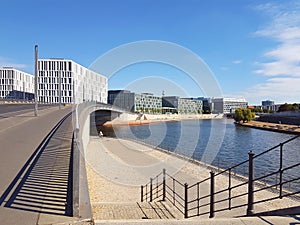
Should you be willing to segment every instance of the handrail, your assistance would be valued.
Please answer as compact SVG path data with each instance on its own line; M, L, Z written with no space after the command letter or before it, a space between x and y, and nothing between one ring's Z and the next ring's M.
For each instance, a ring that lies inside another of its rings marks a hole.
M300 180L300 176L291 178L283 179L284 172L299 166L300 168L300 162L283 168L283 146L288 143L300 137L300 136L295 136L271 148L256 155L252 152L249 152L249 159L216 173L212 171L210 176L191 185L184 183L167 173L165 169L155 177L157 183L155 189L157 196L159 192L163 192L158 196L162 197L162 200L167 200L177 208L184 216L186 218L209 214L210 218L214 217L214 213L226 210L247 206L247 215L253 215L253 205L293 195L299 194L300 190L293 192L288 192L283 189L283 185L289 183ZM278 170L258 177L259 178L254 178L254 160L267 153L278 148L280 146L280 153L279 157L280 161ZM152 196L153 192L152 182L154 178L150 178L150 182L143 186L141 186L142 190L141 200L148 200L147 195ZM228 187L215 191L214 187L217 176L228 176ZM271 189L274 194L279 193L274 197L268 197L262 200L254 200L254 194L260 191ZM234 175L233 170L248 162L248 176ZM201 185L205 183L210 183L210 194L200 195ZM248 199L247 203L240 203L237 205L232 205L232 200L248 195ZM274 176L276 174L276 180L275 184L268 185L264 184L262 180L268 177ZM247 186L248 187L247 191L233 195L232 191L243 186ZM228 201L228 206L220 209L215 209L215 205ZM188 191L196 191L196 198L194 193L193 198L188 199ZM215 200L215 196L221 194L226 195L219 199ZM171 180L172 182L172 186L166 183L166 179ZM202 208L209 207L209 211L202 212ZM232 179L241 181L232 185ZM262 187L258 189L254 189L254 185ZM162 178L159 185L158 177ZM277 176L279 173L279 182L277 182ZM144 189L146 189L146 194L142 194ZM162 185L160 190L156 189ZM150 197L150 201L154 200ZM277 188L279 185L279 191ZM228 193L226 198L227 191Z

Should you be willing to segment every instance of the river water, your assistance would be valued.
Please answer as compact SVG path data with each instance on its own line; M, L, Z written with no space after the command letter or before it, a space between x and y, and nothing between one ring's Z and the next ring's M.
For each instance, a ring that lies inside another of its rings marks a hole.
M295 136L293 135L262 130L235 125L232 119L214 120L192 120L165 122L152 123L148 125L134 126L119 126L111 128L100 128L106 136L116 136L122 138L128 138L142 142L184 155L224 169L237 164L248 159L248 152L253 151L256 155L287 140ZM255 172L255 178L273 172L278 171L279 167L279 148L278 148L254 160ZM300 162L300 137L284 145L283 158L283 167L285 168ZM283 181L300 176L300 166L284 171ZM300 185L299 181L285 184L283 188L300 191ZM239 167L236 172L247 176L247 163ZM265 182L272 184L280 177L276 175L264 179Z

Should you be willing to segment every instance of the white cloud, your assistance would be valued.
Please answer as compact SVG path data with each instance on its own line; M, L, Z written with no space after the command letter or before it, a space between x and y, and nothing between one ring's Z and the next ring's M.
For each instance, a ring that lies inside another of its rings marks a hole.
M0 68L5 67L12 67L18 69L28 69L29 67L28 65L24 64L16 63L14 62L10 59L3 57L0 56Z
M270 76L279 76L283 75L296 76L300 76L300 30L300 5L298 1L291 1L280 5L271 3L258 6L257 8L271 17L271 22L265 27L255 32L255 34L259 36L263 36L269 38L278 42L278 46L271 50L267 51L264 55L269 61L258 64L261 68L255 72L265 75Z
M300 102L300 22L300 1L293 1L285 2L285 1L281 4L269 3L257 6L257 9L270 17L271 21L266 26L255 32L255 35L261 37L265 37L277 42L277 46L263 54L265 61L255 63L259 68L253 72L269 77L263 84L259 84L251 88L247 94L246 92L247 98L252 99L261 97L262 98L276 99L281 102L292 101Z
M270 99L275 100L276 103L295 102L296 102L300 103L300 86L299 88L300 81L300 77L280 77L276 78L272 78L268 79L265 83L257 85L246 91L248 92L243 94L245 95L247 100L251 103L260 103L259 100Z
M224 71L228 71L229 69L230 68L226 67L222 66L224 67L219 68Z
M238 64L242 63L242 60L235 60L231 62L234 64Z

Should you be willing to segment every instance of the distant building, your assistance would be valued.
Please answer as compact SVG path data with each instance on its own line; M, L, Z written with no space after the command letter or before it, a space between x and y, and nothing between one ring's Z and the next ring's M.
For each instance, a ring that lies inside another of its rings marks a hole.
M134 112L135 110L135 93L131 92L127 90L109 90L108 93L108 104L114 105L119 107L128 111Z
M278 110L280 106L280 104L275 105L274 101L266 100L264 101L262 101L262 109L273 111L278 111Z
M274 105L274 101L268 100L264 100L266 101L262 101L262 105L263 107L266 106L270 106Z
M234 113L237 108L247 108L248 104L246 100L243 98L212 98L212 112L215 113L230 114Z
M203 109L203 113L205 114L213 112L212 111L212 103L211 98L202 97L198 97L197 99L202 101L203 107L202 105Z
M141 93L141 94L128 91L129 90L111 90L109 91L108 92L108 103L119 107L132 112L154 113L161 113L162 107L162 101L161 97L154 96L153 94L149 93Z
M202 100L201 100L194 98L181 98L177 96L165 96L163 97L162 98L162 105L163 113L170 113L189 114L202 114L203 106Z
M135 111L137 112L156 113L161 113L162 107L162 98L154 95L150 93L144 93L140 94L135 94Z
M4 68L0 68L0 98L7 99L26 100L30 100L34 99L34 76L32 75L10 67L2 67Z
M53 103L59 103L59 98L61 95L61 103L69 103L76 104L81 103L85 101L95 101L105 103L107 103L107 94L108 82L106 77L90 70L78 64L71 60L61 59L39 59L38 62L38 99L40 102Z

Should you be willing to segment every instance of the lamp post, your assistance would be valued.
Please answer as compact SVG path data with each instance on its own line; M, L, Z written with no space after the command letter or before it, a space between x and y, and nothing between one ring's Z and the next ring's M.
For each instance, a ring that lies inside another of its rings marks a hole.
M61 71L59 71L59 109L61 109L61 96L62 98L61 93L62 90L61 85Z
M37 92L38 86L38 45L35 45L35 87L34 85L35 91L35 100L34 115L37 116L38 116L38 90Z
M25 81L23 81L23 100L25 103Z

